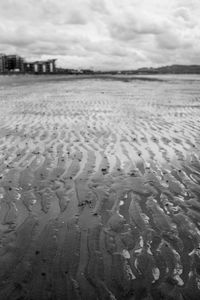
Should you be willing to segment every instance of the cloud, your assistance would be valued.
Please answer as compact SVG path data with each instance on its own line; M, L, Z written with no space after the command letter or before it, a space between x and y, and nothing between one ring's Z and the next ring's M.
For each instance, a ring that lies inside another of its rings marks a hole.
M0 0L0 52L15 53L21 54L28 59L40 59L51 57L58 57L58 65L73 68L90 67L106 69L116 69L120 68L127 69L148 66L155 66L172 63L199 63L200 39L200 23L199 19L200 5L199 0L190 0L190 6L186 0L72 0Z
M156 35L160 33L164 30L165 24L165 23L162 19L157 17L153 15L150 15L142 11L140 11L139 15L137 12L133 11L124 11L116 15L112 16L112 18L111 22L108 22L110 33L113 38L125 40L133 40L139 35L149 35L151 34Z
M174 16L176 16L182 18L184 21L189 22L191 21L192 17L192 16L188 8L184 7L180 7L174 12Z

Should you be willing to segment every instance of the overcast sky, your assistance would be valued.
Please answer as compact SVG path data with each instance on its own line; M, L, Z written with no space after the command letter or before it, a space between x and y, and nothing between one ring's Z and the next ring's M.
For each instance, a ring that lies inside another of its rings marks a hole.
M138 67L167 65L176 63L183 64L200 64L200 0L0 0L0 53L19 53L27 59L34 59L57 58L57 65L70 68L119 69L133 69Z

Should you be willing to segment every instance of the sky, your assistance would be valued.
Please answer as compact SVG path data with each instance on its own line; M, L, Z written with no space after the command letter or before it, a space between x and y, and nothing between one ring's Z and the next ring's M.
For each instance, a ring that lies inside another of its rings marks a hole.
M0 0L0 53L17 54L22 56L28 61L53 58L57 58L57 66L68 68L85 68L105 70L116 69L120 70L144 67L154 67L173 64L200 64L200 0L195 0Z

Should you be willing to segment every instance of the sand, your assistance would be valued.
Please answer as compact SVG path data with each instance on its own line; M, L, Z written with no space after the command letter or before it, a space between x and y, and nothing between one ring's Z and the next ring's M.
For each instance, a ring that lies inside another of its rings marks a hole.
M148 81L116 78L71 78L35 77L0 77L0 255L0 300L46 300L72 300L170 299L183 300L200 299L200 137L200 90L198 77L164 77Z

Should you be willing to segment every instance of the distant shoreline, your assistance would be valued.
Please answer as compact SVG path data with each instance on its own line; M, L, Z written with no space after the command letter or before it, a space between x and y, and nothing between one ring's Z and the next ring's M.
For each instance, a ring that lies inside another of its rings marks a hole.
M38 81L36 80L39 79L43 81L56 81L73 80L96 79L111 80L122 81L127 82L135 80L148 81L164 81L163 79L150 77L149 75L133 75L113 74L56 74L58 73L50 74L25 74L19 73L21 74L16 74L12 73L14 74L0 74L2 78L6 78L11 77L9 78L15 77L19 78L28 79L34 79L34 81Z
M13 74L0 74L0 83L2 86L17 86L29 84L29 83L36 84L73 81L88 80L92 80L117 81L126 83L130 83L134 81L162 83L163 82L170 81L175 83L177 80L194 81L200 81L200 76L197 74L155 74L135 75L113 74L60 74L56 73L52 74L24 74L20 73L16 74L12 73Z

